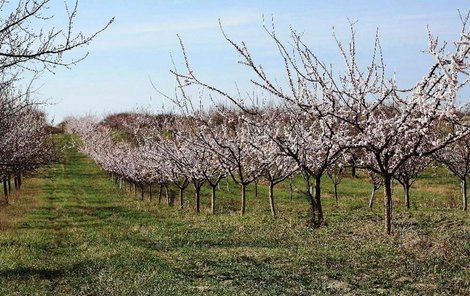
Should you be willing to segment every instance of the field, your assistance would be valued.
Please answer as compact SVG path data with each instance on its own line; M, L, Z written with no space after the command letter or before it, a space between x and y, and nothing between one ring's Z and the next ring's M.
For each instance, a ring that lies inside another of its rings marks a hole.
M209 214L209 187L203 190L203 213L193 213L192 190L186 192L186 208L182 211L153 200L140 201L140 197L118 189L110 178L89 159L71 148L62 163L46 169L26 180L20 198L13 200L12 205L0 208L0 295L119 295L313 295L348 294L379 295L401 294L470 295L470 222L468 214L460 210L459 182L443 170L426 173L412 189L412 210L405 210L401 189L396 185L394 211L394 235L383 235L383 204L381 190L372 211L367 205L370 189L367 177L345 178L340 185L340 203L335 206L331 183L326 177L323 183L324 203L327 225L319 229L311 229L306 225L308 205L303 193L303 181L295 178L295 194L293 200L289 199L288 182L275 188L280 218L274 219L270 216L266 186L260 185L258 198L254 197L253 186L249 192L247 214L243 217L238 214L239 203L238 192L233 184L229 193L223 181L219 192L218 214Z

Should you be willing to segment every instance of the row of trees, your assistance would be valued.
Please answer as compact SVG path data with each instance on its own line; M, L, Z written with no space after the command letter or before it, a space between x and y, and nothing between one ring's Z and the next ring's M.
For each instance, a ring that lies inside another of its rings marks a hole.
M216 184L220 176L229 175L241 188L241 214L246 211L245 187L262 176L271 182L270 193L275 184L296 170L303 175L307 184L306 193L311 206L313 225L322 225L324 221L321 199L321 180L323 175L339 170L344 162L369 171L373 176L375 187L384 186L385 231L390 235L392 228L392 180L396 177L408 192L416 173L426 166L430 158L454 143L468 143L469 121L465 111L456 106L457 95L468 83L470 36L467 25L469 16L461 16L462 28L459 38L450 52L430 31L428 52L434 60L424 77L405 89L400 88L394 78L388 77L377 33L370 62L363 67L357 55L354 28L351 24L351 40L345 45L335 36L340 54L344 61L344 72L337 74L327 62L323 62L303 40L303 35L292 29L290 42L283 42L278 36L274 26L264 28L277 49L286 74L284 82L267 74L264 67L256 62L246 44L230 39L221 26L222 34L240 57L239 63L247 67L255 77L251 80L256 90L254 96L245 95L239 90L233 94L201 79L192 68L184 44L180 39L183 56L183 71L176 66L172 71L177 81L177 90L174 97L165 96L178 106L182 117L171 122L170 127L149 123L137 124L137 132L133 132L132 141L127 144L122 141L115 145L109 130L93 135L76 126L72 129L83 136L86 150L106 169L131 180L145 183L150 171L158 171L157 177L162 183L172 182L183 191L190 182L195 185L197 198L201 184L210 180ZM196 107L195 100L209 98L215 101L225 100L237 107L238 111L215 107L215 115L207 114L202 108ZM119 152L95 151L104 143L128 152L123 159L113 159ZM190 94L200 94L196 99ZM133 153L133 149L140 149L138 153ZM126 172L129 168L133 169L133 173ZM94 137L104 138L89 140Z
M250 115L242 111L220 108L212 112L199 112L197 116L133 114L125 116L113 116L101 123L94 117L70 118L67 124L68 131L77 135L81 138L80 149L94 159L103 169L111 174L120 187L128 183L135 192L138 187L143 197L146 189L152 199L152 189L159 185L159 201L163 192L167 192L168 204L173 202L168 193L170 184L179 189L179 207L184 208L184 192L190 185L194 187L195 195L195 211L200 212L200 194L203 184L212 188L211 201L211 212L215 214L217 188L223 179L229 177L240 187L240 213L244 214L246 210L246 189L248 185L262 181L268 185L269 206L273 216L278 215L275 200L275 186L290 177L301 174L305 179L307 187L305 191L311 207L312 223L320 226L324 219L322 206L321 181L323 176L327 175L333 180L336 201L338 202L337 187L347 167L351 167L351 154L358 150L341 150L323 143L323 149L319 149L318 138L308 137L309 130L317 128L315 122L288 117L289 112L282 108L267 108L263 110L256 110L256 115ZM406 206L410 208L410 188L420 173L424 170L436 159L449 166L458 163L452 172L466 180L469 174L470 162L469 136L454 142L438 153L427 157L410 157L393 177L404 187ZM383 177L370 170L374 193L383 183ZM357 164L363 161L364 154L358 154L353 156ZM466 211L466 191L463 190L463 207ZM369 206L373 206L373 194Z
M406 88L400 88L393 76L389 77L383 57L378 34L376 36L370 62L365 65L357 55L355 26L351 25L351 40L345 45L334 35L340 54L344 62L344 71L337 73L330 64L320 59L305 42L301 33L291 30L291 41L283 42L276 32L274 25L264 28L276 47L286 75L284 81L270 76L254 58L246 43L234 41L226 34L221 25L223 36L239 56L239 63L247 67L254 77L251 81L257 90L257 97L265 97L279 106L296 122L287 138L273 138L278 149L296 161L308 180L310 175L315 181L315 193L312 199L314 223L319 224L323 222L320 199L320 182L322 173L344 152L357 156L357 166L380 176L385 192L385 233L391 233L392 205L392 179L414 158L430 157L447 146L465 137L469 132L469 121L464 112L456 104L459 92L469 84L470 31L467 27L470 13L461 16L462 26L459 38L453 44L453 48L448 52L447 43L442 43L429 31L427 52L434 60L426 74L413 85ZM191 66L185 46L180 39L183 56L183 70L176 67L172 70L178 84L178 91L175 98L171 98L183 112L192 106L193 99L190 95L201 91L213 100L225 99L237 106L244 113L259 117L247 103L247 96L228 91L204 81ZM295 144L306 145L301 142L313 143L306 156L298 151ZM305 120L309 125L296 124ZM302 129L296 130L301 125Z
M53 140L45 115L39 108L40 104L34 98L33 83L38 76L45 71L53 72L56 67L68 67L82 60L87 54L70 59L65 58L66 53L88 44L103 30L109 26L112 20L101 30L87 36L74 30L73 25L77 15L78 0L71 6L66 5L65 9L67 24L61 28L54 27L54 16L47 12L51 0L26 0L14 1L0 0L0 178L2 182L6 203L13 187L20 189L23 175L33 171L38 167L49 164L54 158ZM26 87L22 86L26 76L32 78Z
M13 90L3 89L0 98L0 177L2 181L5 201L8 204L13 187L20 190L22 183L22 177L40 167L51 163L55 158L53 138L44 113L40 111L32 104L16 95ZM14 184L12 187L12 180Z

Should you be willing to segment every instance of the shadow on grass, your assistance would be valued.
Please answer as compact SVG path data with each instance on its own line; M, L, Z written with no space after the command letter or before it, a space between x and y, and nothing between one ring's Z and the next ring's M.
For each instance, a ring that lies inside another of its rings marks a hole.
M23 267L18 267L20 268L5 270L0 270L0 277L22 277L26 278L33 277L43 279L52 280L55 278L59 278L63 275L65 271L60 269L59 270L46 268Z
M79 227L88 228L91 226L95 227L105 227L111 225L115 226L120 224L119 221L126 222L122 224L128 224L129 221L133 221L142 223L151 221L156 218L145 213L135 211L119 206L114 206L92 205L87 206L83 205L67 205L60 208L60 213L55 211L53 207L47 206L39 207L36 212L34 218L34 222L26 221L18 225L17 229L41 230L50 229L65 228L69 226L75 228ZM39 222L37 218L41 219ZM53 221L56 223L49 223Z

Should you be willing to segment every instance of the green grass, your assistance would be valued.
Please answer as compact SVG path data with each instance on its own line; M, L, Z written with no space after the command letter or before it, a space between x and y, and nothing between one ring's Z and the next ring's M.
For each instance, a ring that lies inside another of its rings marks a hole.
M393 294L412 295L416 294L463 295L470 293L470 231L468 214L460 211L459 182L440 168L436 173L427 172L412 190L412 210L403 209L402 192L397 186L394 210L394 236L382 235L382 194L378 193L376 205L372 211L366 206L371 187L365 177L344 179L340 186L340 204L336 206L333 199L331 182L324 178L324 203L327 225L319 229L310 229L307 224L308 205L302 193L303 183L300 177L295 179L296 190L293 202L289 198L288 183L280 184L275 190L280 217L276 219L270 218L266 186L260 186L259 197L255 199L252 186L248 193L247 216L238 215L239 202L238 193L233 183L231 192L227 192L223 181L219 190L218 213L214 216L209 214L209 188L203 190L203 213L193 214L192 191L186 192L186 208L182 211L154 201L142 201L116 188L113 182L82 154L69 150L63 164L54 166L31 179L27 179L21 197L8 207L0 209L3 221L0 231L0 295L169 295L232 295L353 294L388 295Z

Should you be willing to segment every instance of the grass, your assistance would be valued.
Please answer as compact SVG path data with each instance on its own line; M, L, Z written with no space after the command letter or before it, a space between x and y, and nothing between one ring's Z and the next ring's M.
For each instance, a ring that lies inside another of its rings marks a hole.
M280 184L275 190L280 217L276 219L270 218L266 187L261 184L258 198L254 198L253 187L249 189L247 215L241 217L237 212L239 205L238 192L233 184L231 192L227 192L223 181L219 193L218 215L209 214L209 188L202 191L204 212L193 214L192 191L186 193L186 207L183 211L152 201L142 201L121 190L86 157L72 149L67 152L65 162L26 180L21 197L13 200L12 205L0 208L0 295L292 295L308 295L361 294L366 295L415 294L466 295L470 294L470 230L468 213L460 211L459 182L440 168L436 173L426 172L412 190L412 210L403 208L402 192L397 186L394 210L394 236L382 235L382 195L378 192L376 206L371 210L366 206L371 187L365 177L344 179L340 186L340 204L335 206L331 182L325 177L323 187L327 226L312 230L306 225L308 205L302 193L303 181L299 178L294 179L296 190L293 201L289 200L288 183Z

